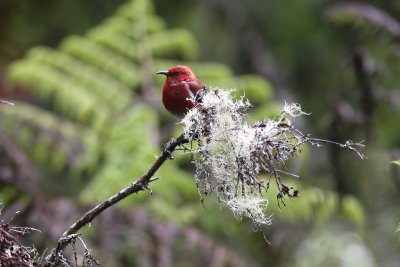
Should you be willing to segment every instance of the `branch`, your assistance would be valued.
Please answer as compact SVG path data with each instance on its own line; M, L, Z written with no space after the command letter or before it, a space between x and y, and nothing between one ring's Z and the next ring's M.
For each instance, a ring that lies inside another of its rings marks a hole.
M0 99L0 103L5 104L7 104L13 106L14 104L14 103L4 100Z
M363 115L363 120L365 131L365 136L368 143L371 136L371 133L374 115L376 108L376 98L374 94L374 90L369 71L367 65L367 59L365 54L360 48L354 47L351 52L351 58L355 76L357 80L358 86L360 90L360 102L361 108Z
M145 190L150 190L148 187L149 183L157 179L151 179L156 172L168 158L173 159L173 155L172 152L179 146L189 142L184 133L176 139L172 139L165 145L162 153L144 175L139 178L138 180L93 208L86 213L74 223L70 226L68 230L64 232L62 236L57 243L56 249L53 249L51 253L47 258L47 262L44 266L53 266L58 260L60 256L60 252L70 243L65 241L69 236L74 234L84 226L91 222L91 221L105 210L132 194Z

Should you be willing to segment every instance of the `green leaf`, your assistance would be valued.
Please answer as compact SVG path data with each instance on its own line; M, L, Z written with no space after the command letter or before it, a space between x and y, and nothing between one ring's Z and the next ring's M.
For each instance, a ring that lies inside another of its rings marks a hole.
M400 160L395 160L397 161L391 161L391 163L398 165L400 165Z
M365 220L364 208L358 199L352 196L347 195L349 196L344 196L342 199L342 211L345 217L359 226L361 226L364 224Z

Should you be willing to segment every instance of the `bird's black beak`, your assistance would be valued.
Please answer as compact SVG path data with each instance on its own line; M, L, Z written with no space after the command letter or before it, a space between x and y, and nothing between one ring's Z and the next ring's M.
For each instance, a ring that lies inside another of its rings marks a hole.
M159 71L155 74L160 74L164 75L169 76L170 72L169 74L169 71Z

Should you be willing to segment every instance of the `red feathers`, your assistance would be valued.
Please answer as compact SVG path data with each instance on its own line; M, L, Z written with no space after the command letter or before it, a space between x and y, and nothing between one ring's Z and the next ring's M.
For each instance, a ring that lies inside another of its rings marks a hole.
M168 111L177 116L182 117L186 114L188 110L192 109L194 107L200 107L199 100L200 100L204 90L206 90L202 82L198 80L193 72L189 67L183 66L176 66L166 71L160 71L156 73L166 75L166 79L163 87L162 96L162 100L165 107Z

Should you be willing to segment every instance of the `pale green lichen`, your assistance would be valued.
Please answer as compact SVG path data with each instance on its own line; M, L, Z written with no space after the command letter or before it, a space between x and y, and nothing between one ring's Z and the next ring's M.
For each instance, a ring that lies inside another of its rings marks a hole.
M191 141L197 142L197 148L188 150L193 154L193 162L196 167L196 180L201 198L215 190L219 202L231 209L235 216L239 219L246 217L250 218L257 226L271 224L271 217L266 215L268 201L263 194L269 189L271 177L275 180L278 190L277 198L279 203L283 203L285 197L293 198L298 196L298 191L282 182L281 174L296 176L278 168L285 165L286 161L294 156L300 151L300 147L305 144L317 145L324 140L311 138L303 134L294 127L291 120L305 114L299 104L291 104L285 103L281 113L273 119L266 119L251 125L247 124L245 120L245 111L252 106L245 98L234 100L231 95L231 91L218 89L211 89L201 97L201 108L195 108L189 111L182 121L186 136ZM358 145L353 143L349 144L345 143L345 147L355 151L352 145ZM261 173L267 173L267 179L261 179ZM331 143L335 142L325 141Z
M194 163L197 169L196 180L202 195L208 195L212 189L216 187L217 197L221 203L231 209L237 218L248 217L258 224L269 224L271 219L264 214L268 202L261 194L262 183L257 180L261 167L259 160L254 160L254 154L259 147L260 137L272 136L275 131L274 125L268 122L264 129L245 124L243 111L250 107L250 103L243 98L237 101L232 100L231 91L217 90L210 90L202 99L202 109L191 109L183 120L185 131L189 139L198 141L198 149L190 151L194 154Z

